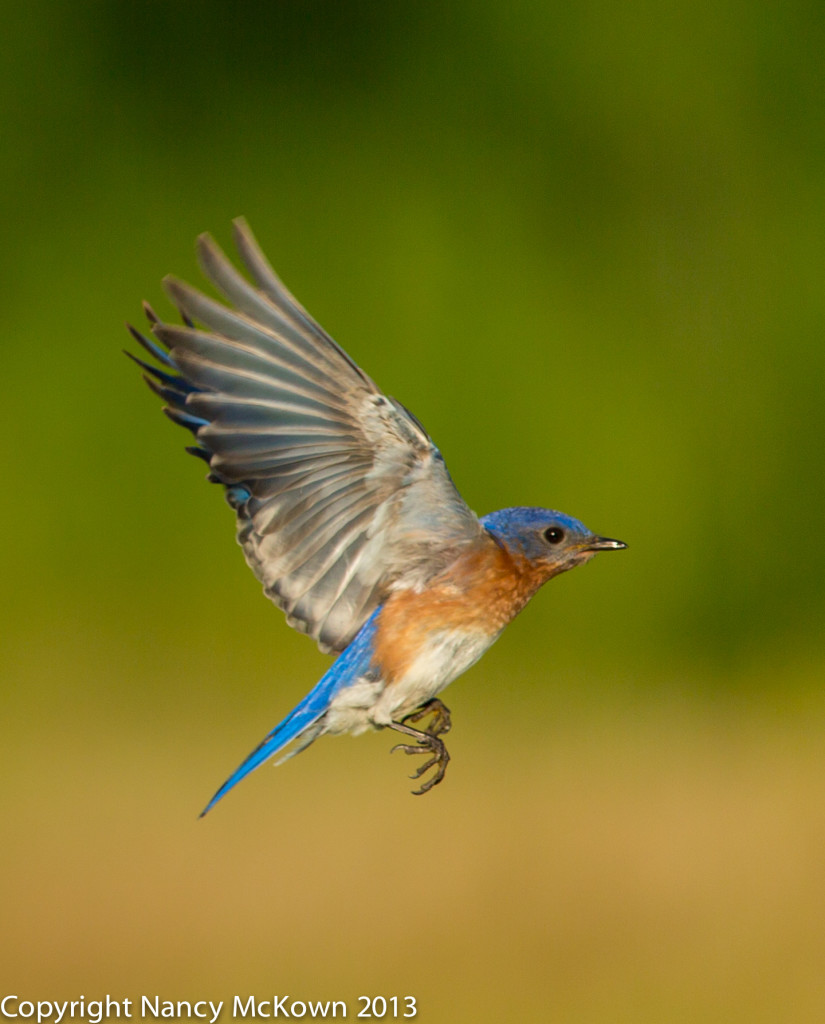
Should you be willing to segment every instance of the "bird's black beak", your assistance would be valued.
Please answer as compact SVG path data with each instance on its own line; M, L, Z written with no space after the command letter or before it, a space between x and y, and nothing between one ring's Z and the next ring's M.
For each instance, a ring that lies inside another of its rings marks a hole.
M586 550L591 551L619 550L627 548L627 544L619 540L596 536L587 545Z

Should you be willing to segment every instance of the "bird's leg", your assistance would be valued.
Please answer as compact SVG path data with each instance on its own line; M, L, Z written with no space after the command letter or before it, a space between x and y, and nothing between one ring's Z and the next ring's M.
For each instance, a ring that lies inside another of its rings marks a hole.
M447 733L451 728L451 716L450 711L438 698L433 698L415 711L405 716L401 721L405 723L417 723L431 713L433 717L427 730L429 734L437 737Z
M443 742L436 733L427 732L412 728L404 723L414 716L408 716L401 722L390 722L388 727L412 737L416 740L416 744L398 744L391 749L391 753L399 749L410 755L430 752L432 756L414 772L411 778L418 779L431 768L436 767L435 773L416 790L412 791L414 795L422 795L441 782L444 777L450 756ZM421 712L415 712L415 717L424 717ZM449 728L449 713L447 712L447 728ZM446 713L446 708L437 701L440 706ZM443 719L438 724L443 726ZM432 709L424 708L422 712ZM439 731L447 731L442 727Z

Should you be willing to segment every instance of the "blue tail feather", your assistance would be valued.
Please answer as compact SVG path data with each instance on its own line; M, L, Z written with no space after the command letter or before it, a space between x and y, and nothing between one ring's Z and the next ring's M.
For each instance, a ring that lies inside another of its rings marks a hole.
M375 630L375 619L381 609L376 609L350 644L310 692L261 742L218 790L201 813L201 818L245 776L278 753L292 741L301 736L324 715L335 695L361 678L370 671L373 652L372 641Z

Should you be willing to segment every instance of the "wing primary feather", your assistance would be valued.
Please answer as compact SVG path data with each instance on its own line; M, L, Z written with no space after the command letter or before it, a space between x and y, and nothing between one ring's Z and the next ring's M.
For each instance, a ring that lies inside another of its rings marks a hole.
M152 324L159 322L159 318L149 303L144 300L142 307L147 318Z
M252 286L238 271L209 234L199 236L197 248L202 268L206 275L224 296L253 321L263 323L277 334L284 334L303 351L311 351L316 358L321 354L330 362L330 353L319 350L318 342L320 337L327 341L324 333L304 311L299 316L282 303L276 303L269 294ZM332 364L338 362L337 353L333 353ZM292 305L297 309L298 303L292 297Z
M172 357L183 370L183 364L178 362L179 349L200 358L211 359L218 366L259 374L266 378L278 380L283 377L284 367L303 380L303 386L312 385L331 397L333 402L342 389L342 381L334 377L329 370L309 361L267 335L259 327L252 327L244 332L244 337L227 337L184 326L158 323L153 326L154 335L172 351ZM197 364L192 369L197 372Z
M264 469L267 456L288 449L309 454L330 453L340 451L341 439L327 433L307 430L297 433L282 431L277 433L270 431L264 432L222 430L210 423L203 437L217 454L232 460L251 456L260 458L260 467Z
M208 422L198 417L193 416L176 408L167 406L162 410L167 417L179 425L189 430L196 436L201 428L209 424Z
M220 390L210 391L194 389L198 394L198 400L208 403L218 410L223 403L234 405L254 405L291 412L320 416L329 421L345 425L351 424L352 417L346 413L343 404L337 406L322 400L316 395L310 395L298 390L278 385L259 377L224 372L215 375L215 382L220 385Z
M210 464L211 454L208 450L200 446L186 446L185 450L189 454L203 460L208 465Z
M291 453L287 448L284 453L251 457L238 458L237 455L216 453L213 468L227 474L229 479L267 480L283 463L285 456ZM314 446L304 445L299 449L291 451L292 459L295 455L318 456L340 456L340 449L333 447L320 445Z
M150 375L157 381L184 394L188 394L197 390L181 376L168 373L152 365L137 357L127 350L123 350L123 354L141 367L144 372Z
M245 218L240 217L233 221L233 239L237 250L246 269L250 274L258 288L272 300L278 308L286 314L296 323L308 329L317 336L322 338L326 335L308 312L289 291L275 272L258 244Z
M290 350L297 355L310 361L310 365L316 365L320 359L333 371L340 372L340 360L331 359L317 341L302 334L290 323L273 312L269 317L269 321L251 317L242 312L236 312L210 298L174 276L167 276L162 283L175 303L217 334L238 342L252 342L268 348L278 347Z
M208 351L204 344L204 354L178 347L174 348L175 365L195 386L195 390L210 391L230 395L246 392L267 391L275 397L283 393L289 393L295 401L313 402L345 416L352 419L352 412L344 398L330 393L327 385L310 380L289 369L278 367L277 372L271 367L246 356L242 352Z
M346 429L351 425L316 409L278 400L266 401L255 398L236 397L228 398L220 394L197 392L189 399L190 408L216 425L216 429L247 429L254 432L261 431L271 433L320 430L327 432L332 428Z
M337 343L323 330L289 291L272 268L256 240L244 218L236 218L233 222L233 233L236 246L244 264L256 283L276 304L280 308L290 313L322 341L333 349L372 390L379 391L373 381Z
M156 359L160 362L168 366L174 367L172 360L168 353L162 349L154 342L148 338L132 325L127 322L126 326L133 338Z
M178 409L182 409L186 404L187 393L180 390L172 386L166 385L158 382L145 373L143 378L148 387L163 400L169 403Z
M198 438L186 450L209 466L208 480L221 484L237 516L237 536L247 560L270 598L287 613L287 622L313 637L323 650L344 651L395 585L420 587L452 557L457 547L477 538L482 527L458 494L439 454L419 421L395 399L388 398L292 296L269 264L244 220L238 219L232 230L243 267L235 267L208 235L198 239L201 267L225 300L221 302L176 279L167 279L166 287L183 320L183 326L162 322L148 303L143 306L156 341L130 326L131 337L151 356L149 363L132 355L153 391L165 401L164 414ZM218 800L237 780L288 742L310 743L322 708L308 697L309 718L288 716L215 796Z
M185 326L192 328L194 328L195 324L192 319L187 313L183 307L179 305L177 308L180 316Z

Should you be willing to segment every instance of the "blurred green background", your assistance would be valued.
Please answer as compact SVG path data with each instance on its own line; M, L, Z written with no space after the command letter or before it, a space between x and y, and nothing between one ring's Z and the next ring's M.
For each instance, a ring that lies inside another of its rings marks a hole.
M348 999L353 1020L359 995L416 995L421 1022L821 1021L825 1016L825 717L823 696L825 347L825 7L792 0L700 3L271 3L266 6L38 0L6 9L0 80L3 335L2 720L1 989L31 999L116 997ZM296 296L385 389L413 409L442 449L459 488L478 514L513 503L556 506L631 547L551 583L480 664L450 689L452 765L446 785L418 801L386 734L323 742L283 768L259 770L202 822L195 815L230 770L315 681L328 662L262 598L233 541L232 515L119 350L144 297L168 313L158 281L168 271L198 282L192 240L208 228L228 247L230 218L243 213Z

